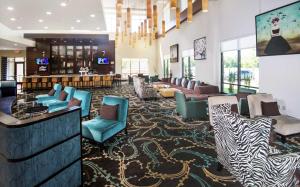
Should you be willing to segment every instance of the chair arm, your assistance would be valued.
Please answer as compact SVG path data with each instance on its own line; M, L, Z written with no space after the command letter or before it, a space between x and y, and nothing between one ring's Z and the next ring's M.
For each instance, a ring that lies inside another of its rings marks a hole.
M206 108L207 106L207 102L205 101L195 101L191 100L193 101L188 101L186 102L186 106L188 109L193 111L194 110L196 111L200 109L198 108Z
M44 97L38 97L37 100L38 98L37 102L40 103L44 102L45 101L56 99L56 97L54 96L46 96Z
M294 172L296 168L300 168L300 153L290 153L288 154L272 155L267 158L268 162L271 163L271 167L269 168L273 171L271 172L281 172L283 171L283 167L285 167L284 171L287 171L286 174L289 174L289 172Z

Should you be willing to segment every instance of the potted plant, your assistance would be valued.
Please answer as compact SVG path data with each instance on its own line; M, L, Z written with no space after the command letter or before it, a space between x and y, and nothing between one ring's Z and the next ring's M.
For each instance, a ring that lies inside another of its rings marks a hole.
M228 78L229 84L230 82L229 87L229 92L232 93L233 93L234 87L233 89L234 85L233 85L236 80L236 74L234 72L230 72Z

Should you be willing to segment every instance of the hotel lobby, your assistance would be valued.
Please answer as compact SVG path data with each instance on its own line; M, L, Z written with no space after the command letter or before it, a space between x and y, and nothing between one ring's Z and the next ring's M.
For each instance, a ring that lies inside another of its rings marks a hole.
M39 186L133 186L242 187L300 187L300 73L300 1L294 0L87 0L81 0L0 0L0 187Z

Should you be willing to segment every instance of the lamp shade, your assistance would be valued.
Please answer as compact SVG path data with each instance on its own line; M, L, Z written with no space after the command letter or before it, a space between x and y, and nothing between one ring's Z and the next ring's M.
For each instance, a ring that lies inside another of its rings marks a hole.
M170 5L171 9L176 9L177 7L177 0L170 0Z
M188 2L187 16L187 20L188 22L192 22L193 14L193 4L192 0L188 0L187 4Z
M147 0L147 8L146 6L147 13L147 19L151 19L152 17L152 11L151 0Z
M165 20L162 20L162 36L165 37Z
M208 0L201 0L202 4L202 12L208 12Z
M180 29L180 8L176 8L176 29Z

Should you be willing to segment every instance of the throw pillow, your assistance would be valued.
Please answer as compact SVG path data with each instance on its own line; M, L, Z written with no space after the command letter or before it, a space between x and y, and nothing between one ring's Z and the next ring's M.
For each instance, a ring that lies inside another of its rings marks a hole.
M181 86L182 78L177 78L176 81L176 86Z
M59 100L64 101L65 101L68 95L68 93L64 91L63 91L60 93Z
M54 95L56 91L57 90L51 89L48 94L50 96L54 96Z
M183 78L181 83L181 87L186 88L187 88L187 86L189 81L185 78Z
M232 104L231 107L231 112L238 113L239 113L238 110L238 105L236 104Z
M108 120L112 120L116 121L118 116L118 105L105 105L105 104L101 106L100 112L100 116L104 119Z
M267 116L276 116L280 115L280 114L277 102L264 102L262 101L261 103L262 115Z
M81 103L82 101L75 98L72 98L69 102L67 106L67 108L70 108L76 106L81 106Z
M187 87L189 90L193 90L195 85L195 81L192 81L190 80L187 86Z

